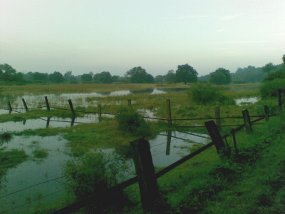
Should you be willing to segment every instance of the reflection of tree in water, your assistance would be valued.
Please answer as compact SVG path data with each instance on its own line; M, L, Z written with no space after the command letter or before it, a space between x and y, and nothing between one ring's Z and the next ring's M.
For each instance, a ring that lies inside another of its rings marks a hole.
M0 134L0 146L4 144L4 143L8 143L13 138L11 134L7 132L6 132L2 134Z

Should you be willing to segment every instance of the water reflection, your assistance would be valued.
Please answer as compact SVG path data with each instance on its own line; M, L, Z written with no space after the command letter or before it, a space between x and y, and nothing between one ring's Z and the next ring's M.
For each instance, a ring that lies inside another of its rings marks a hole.
M259 101L259 98L257 97L250 97L248 98L241 98L235 99L236 106L237 105L239 106L244 105L253 104Z

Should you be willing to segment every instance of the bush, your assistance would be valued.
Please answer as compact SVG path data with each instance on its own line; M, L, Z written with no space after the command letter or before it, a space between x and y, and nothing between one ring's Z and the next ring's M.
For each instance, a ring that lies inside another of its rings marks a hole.
M261 87L260 92L261 90L261 95L263 98L267 97L276 96L277 94L277 90L280 89L285 89L285 78L283 79L277 79L270 81L265 81Z
M220 88L212 85L210 84L204 84L200 83L193 86L188 92L191 97L192 95L192 100L197 103L200 104L213 104L215 103L230 104L234 103L233 100L232 100L224 95L223 94Z
M137 136L146 136L150 135L150 130L149 126L146 122L142 116L133 109L129 107L130 108L121 108L118 112L116 116L116 119L119 125L119 129L125 132L127 132L133 134Z

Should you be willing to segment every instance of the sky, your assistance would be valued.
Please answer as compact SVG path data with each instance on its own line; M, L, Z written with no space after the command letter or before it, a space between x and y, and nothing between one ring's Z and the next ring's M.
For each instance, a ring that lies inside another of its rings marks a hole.
M280 64L285 53L285 0L279 0L120 0L0 0L0 63L7 63L22 72L34 71L50 73L54 71L66 72L71 71L75 74L108 71L114 75L123 75L128 70L136 66L141 66L153 75L165 74L171 69L176 70L178 65L187 63L195 68L200 76L211 72L220 67L224 67L234 73L238 67L245 67L249 65L262 66L269 62Z

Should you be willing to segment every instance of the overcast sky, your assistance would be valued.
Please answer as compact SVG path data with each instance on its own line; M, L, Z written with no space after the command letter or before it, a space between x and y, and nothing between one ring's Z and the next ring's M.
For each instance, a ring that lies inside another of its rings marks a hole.
M123 74L132 67L141 66L153 75L164 74L171 69L176 69L177 65L187 63L191 65L202 75L213 71L220 66L229 69L233 72L239 67L244 67L250 65L261 66L269 62L279 64L285 51L285 0L0 0L0 63L8 63L19 71L31 71L48 72L59 71L64 72L70 70L75 74L94 72L109 71L113 74Z

